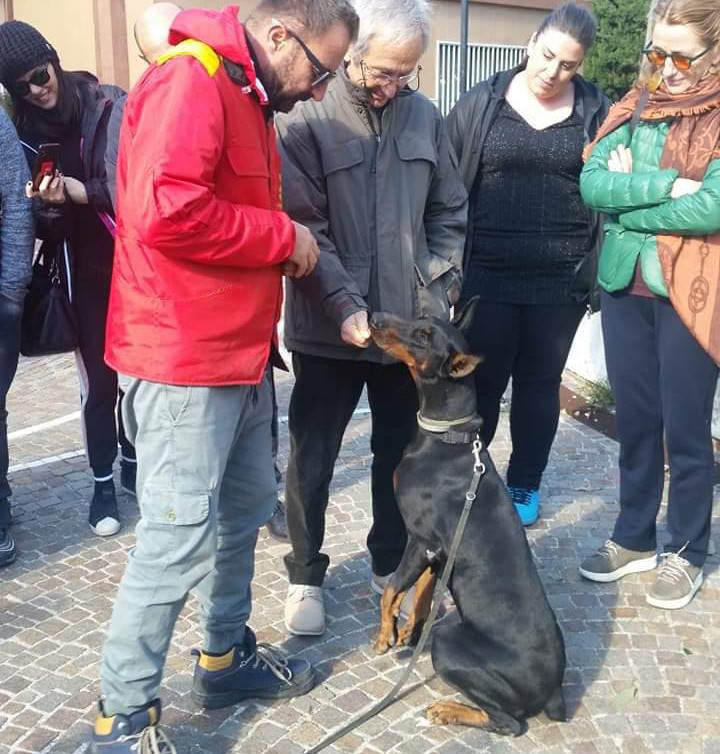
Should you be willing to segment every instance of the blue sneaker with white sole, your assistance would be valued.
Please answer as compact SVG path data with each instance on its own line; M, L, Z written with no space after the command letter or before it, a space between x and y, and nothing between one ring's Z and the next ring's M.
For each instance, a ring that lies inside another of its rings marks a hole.
M538 489L527 488L508 485L508 489L523 526L529 526L535 523L539 517L540 498Z

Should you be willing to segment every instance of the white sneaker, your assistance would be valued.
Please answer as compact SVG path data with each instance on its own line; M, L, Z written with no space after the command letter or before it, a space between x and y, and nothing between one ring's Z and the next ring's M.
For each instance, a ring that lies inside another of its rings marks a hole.
M415 586L413 585L410 590L406 593L401 603L400 610L400 616L405 620L412 611L415 599ZM371 589L382 597L383 593L393 574L393 572L385 576L380 576L373 573L371 581Z
M116 518L109 516L102 519L94 525L89 525L94 534L101 537L108 537L113 536L119 532L121 527L120 523Z
M285 608L285 623L287 631L291 634L301 636L315 636L322 635L325 630L325 614L322 587L299 584L289 584Z

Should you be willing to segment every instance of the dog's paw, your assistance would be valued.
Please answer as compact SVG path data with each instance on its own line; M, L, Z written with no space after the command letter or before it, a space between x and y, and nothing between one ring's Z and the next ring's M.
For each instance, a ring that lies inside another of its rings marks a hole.
M446 703L442 702L436 702L429 706L426 711L426 717L431 723L440 725L451 724L456 722Z
M484 710L474 708L454 702L444 702L440 701L432 704L426 711L426 715L431 723L443 725L446 724L455 724L468 725L480 727L485 727L489 724L490 720L487 714Z
M376 637L373 647L376 654L384 654L393 646L395 642L394 637L385 635L381 633Z
M417 643L423 626L422 622L414 622L407 621L402 627L398 629L397 638L397 645L413 646Z

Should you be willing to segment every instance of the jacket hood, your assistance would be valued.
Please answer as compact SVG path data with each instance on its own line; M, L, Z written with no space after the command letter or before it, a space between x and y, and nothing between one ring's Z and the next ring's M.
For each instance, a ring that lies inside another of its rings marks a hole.
M171 45L176 45L186 39L195 39L208 45L220 56L242 67L250 85L258 94L263 105L268 101L264 88L258 78L248 45L244 27L238 18L239 8L234 5L228 5L220 11L193 8L181 12L177 15L170 28L168 39Z

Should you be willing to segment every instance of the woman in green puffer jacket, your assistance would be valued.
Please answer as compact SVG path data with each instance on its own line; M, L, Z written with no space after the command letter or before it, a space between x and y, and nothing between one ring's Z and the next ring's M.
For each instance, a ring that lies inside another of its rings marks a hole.
M646 601L653 606L672 609L686 606L702 584L702 568L708 552L713 496L712 408L720 355L720 42L720 0L657 0L651 11L645 77L610 112L588 154L579 185L587 206L609 215L599 265L599 282L602 289L602 322L609 380L614 391L620 450L620 510L611 539L581 565L580 574L593 581L610 582L634 572L656 568L656 522L664 486L664 442L667 449L670 471L667 523L670 538Z

